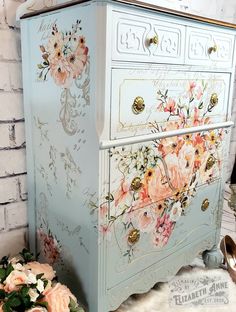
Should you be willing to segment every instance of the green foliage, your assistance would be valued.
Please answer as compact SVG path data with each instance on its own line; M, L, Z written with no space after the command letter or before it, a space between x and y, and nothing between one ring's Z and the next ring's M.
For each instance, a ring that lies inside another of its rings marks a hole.
M33 254L34 253L32 253L28 250L24 248L20 254L22 256L24 263L26 263L31 262L36 260Z
M80 308L77 303L70 297L70 301L69 306L70 312L84 312L84 310L81 306Z

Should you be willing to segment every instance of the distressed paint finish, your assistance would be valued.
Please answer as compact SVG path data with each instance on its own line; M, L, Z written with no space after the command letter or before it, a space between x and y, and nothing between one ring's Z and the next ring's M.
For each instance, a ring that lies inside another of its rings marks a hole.
M229 126L233 76L231 54L225 54L220 59L194 60L190 67L186 54L188 50L185 40L180 40L180 58L174 63L160 51L153 50L152 62L148 62L148 53L142 54L135 44L129 53L135 57L124 62L127 52L124 48L117 51L120 32L114 33L113 28L127 15L131 16L132 25L140 27L143 14L143 24L150 16L150 24L155 30L156 21L161 21L162 31L166 33L165 23L178 23L181 37L186 38L188 30L199 26L199 32L211 34L213 30L226 38L234 46L234 30L208 25L118 4L113 2L92 1L22 20L23 72L25 98L31 247L41 251L42 258L55 265L63 280L71 286L82 302L89 306L89 312L107 312L116 309L130 294L145 292L157 282L167 280L177 272L182 265L190 263L198 252L213 248L217 244L220 212L220 200L228 141L228 130L223 128ZM144 96L147 106L142 115L131 109L133 96ZM113 149L112 144L123 140L131 140L128 145L119 144ZM122 33L129 33L130 26L122 23ZM153 135L165 134L160 139L143 139ZM120 116L133 124L124 131L126 125ZM217 102L211 102L211 96L217 92ZM107 141L111 148L102 148ZM211 126L213 130L199 130ZM135 143L137 136L142 141ZM149 119L152 112L155 118ZM123 41L128 37L121 35ZM180 136L181 130L187 131Z

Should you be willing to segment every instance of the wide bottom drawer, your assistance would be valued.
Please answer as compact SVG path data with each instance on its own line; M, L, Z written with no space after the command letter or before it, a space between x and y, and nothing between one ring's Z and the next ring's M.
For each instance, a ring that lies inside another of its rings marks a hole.
M185 246L216 229L216 224L219 208L219 197L221 185L220 179L209 185L204 185L192 190L192 194L188 193L188 202L184 211L179 209L178 197L183 195L177 193L175 204L168 204L168 200L163 208L164 200L123 214L115 221L110 224L110 234L106 244L106 257L107 261L106 268L106 274L107 290L111 288L157 262L167 257ZM161 207L161 214L159 209Z

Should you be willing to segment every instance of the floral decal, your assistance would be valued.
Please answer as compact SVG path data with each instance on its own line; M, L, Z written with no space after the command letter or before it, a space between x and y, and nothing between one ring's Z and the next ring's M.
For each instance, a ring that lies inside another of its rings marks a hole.
M55 263L62 262L61 253L62 246L57 238L52 232L49 225L48 220L48 200L45 194L46 193L40 193L39 198L39 207L37 211L37 227L38 225L37 233L38 251L39 249L43 257L50 265L54 265Z
M113 232L115 237L122 234L127 243L127 249L118 246L130 260L139 244L129 242L128 236L134 229L141 237L148 232L152 244L157 248L163 248L168 242L178 221L188 213L188 208L197 191L197 187L206 183L210 183L220 176L223 130L217 128L216 130L194 133L159 139L147 144L135 144L125 147L114 148L110 150L111 186L110 192L99 207L101 223L100 231L109 241ZM215 107L214 103L207 104L206 109L200 116L199 111L206 107L202 101L202 93L205 88L201 89L195 84L190 82L189 93L189 102L193 105L180 106L181 102L168 97L168 90L158 91L158 109L169 113L165 124L161 126L157 123L152 124L152 132L168 131L181 128L185 126L204 124L211 121L206 115Z
M61 102L61 110L59 116L59 118L65 131L69 135L74 135L78 130L78 118L81 114L80 109L82 105L89 105L89 61L88 48L86 45L85 37L81 33L81 21L77 20L70 31L59 31L56 23L52 28L52 32L46 44L40 46L43 61L38 65L38 76L39 80L46 81L49 73L57 86L63 88L60 100ZM70 89L74 85L77 89L76 95L72 93Z
M157 108L158 112L164 112L168 114L166 121L167 122L174 119L179 119L175 126L177 127L173 129L183 128L191 126L197 126L210 123L210 118L206 115L212 111L218 102L218 97L216 93L213 93L209 100L206 91L207 90L208 82L201 80L187 82L186 91L181 95L176 98L169 95L169 90L167 89L163 91L158 89L157 94Z

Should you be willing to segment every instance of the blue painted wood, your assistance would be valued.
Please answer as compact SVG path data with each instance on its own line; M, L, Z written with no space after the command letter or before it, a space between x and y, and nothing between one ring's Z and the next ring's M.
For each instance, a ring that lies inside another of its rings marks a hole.
M182 186L180 177L176 180L181 186L180 190L174 183L172 163L167 161L166 156L179 163L183 146L187 146L186 135L178 136L177 128L172 138L163 138L156 143L152 140L108 149L100 149L101 142L115 141L117 137L112 137L116 130L123 128L120 111L122 107L122 116L131 116L132 122L138 120L136 128L128 129L120 136L129 139L139 132L151 135L147 117L132 113L132 101L121 103L130 97L129 91L121 92L122 81L118 83L112 76L117 69L125 79L139 79L137 95L146 98L148 91L141 88L142 79L157 81L160 73L165 73L165 80L170 79L170 71L181 72L187 82L178 93L183 94L192 74L198 72L198 80L205 79L210 86L204 102L209 109L210 97L216 89L221 91L216 109L209 112L215 123L229 120L232 94L234 30L215 26L114 3L110 1L92 1L21 20L25 116L26 120L30 240L31 248L41 252L41 259L54 265L63 282L67 283L90 312L107 312L116 309L130 294L148 291L157 281L166 281L174 275L182 265L189 264L197 254L217 244L222 208L221 196L225 162L227 158L229 134L224 131L224 141L220 139L220 130L212 130L219 135L212 138L209 131L202 135L202 141L207 142L209 150L201 152L190 139L191 152L181 160L183 165L177 165L179 173L185 178L182 171L192 164L191 179L196 172L194 181L187 180L187 186ZM174 44L170 53L164 39L168 34L165 24L178 23L182 36L191 38L192 27L198 27L199 34L210 36L213 41L223 38L216 56L212 57L207 54L207 46L203 46L204 56L201 61L202 46L196 47L197 59L191 58L192 49L173 32L170 38ZM146 40L156 32L161 32L159 52L148 46ZM160 131L171 129L172 116L163 108L162 116L166 117L166 125L162 119ZM161 222L160 217L170 218L171 222L165 242L161 230L166 228ZM191 160L200 152L201 170ZM215 163L210 169L204 170L210 156L214 157ZM172 99L176 87L168 82ZM163 198L156 198L160 188L163 188ZM209 207L201 208L205 199L209 200ZM157 212L160 201L164 206L162 213ZM134 178L140 178L139 187L133 183ZM169 144L177 138L182 145ZM151 151L146 160L145 147ZM156 103L150 109L146 100L147 110L156 109ZM211 144L217 144L213 156ZM175 121L179 123L180 115L176 113ZM196 134L189 133L190 138L196 138ZM162 28L156 28L160 19ZM155 179L159 169L162 174ZM174 207L179 214L174 216ZM153 95L159 90L152 89ZM167 183L170 189L164 189ZM157 235L162 242L157 241Z

